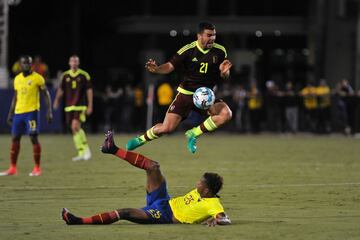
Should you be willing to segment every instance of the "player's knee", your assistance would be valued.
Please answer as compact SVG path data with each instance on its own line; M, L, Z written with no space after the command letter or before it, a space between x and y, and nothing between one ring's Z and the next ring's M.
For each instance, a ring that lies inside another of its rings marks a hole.
M12 138L12 142L19 142L21 138L21 136L19 135L14 136Z
M73 122L71 126L72 133L73 131L74 133L79 131L80 129L80 125L74 122Z
M232 118L232 112L228 107L222 112L224 112L223 115L225 122L227 122L231 120Z
M151 161L149 166L149 170L152 171L159 171L160 169L160 164L159 163L155 161Z
M117 211L120 217L120 219L129 219L131 217L131 213L130 210L132 209L126 208L124 209L118 209Z
M171 125L163 125L161 129L161 133L159 134L166 134L170 133L174 131L175 127Z
M39 143L37 135L30 135L30 139L33 145L34 144L38 144Z

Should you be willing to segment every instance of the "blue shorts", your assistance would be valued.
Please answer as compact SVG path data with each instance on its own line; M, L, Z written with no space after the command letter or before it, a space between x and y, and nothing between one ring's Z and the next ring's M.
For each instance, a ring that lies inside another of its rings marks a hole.
M12 125L12 135L14 136L28 134L28 135L37 134L39 133L39 125L40 121L39 116L39 112L37 111L33 111L31 112L23 113L14 115Z
M170 195L168 194L166 182L163 182L159 188L155 190L150 193L147 193L146 199L146 203L147 203L146 207L142 208L146 212L150 219L150 223L165 224L173 223L172 218L173 214L170 205L169 206Z

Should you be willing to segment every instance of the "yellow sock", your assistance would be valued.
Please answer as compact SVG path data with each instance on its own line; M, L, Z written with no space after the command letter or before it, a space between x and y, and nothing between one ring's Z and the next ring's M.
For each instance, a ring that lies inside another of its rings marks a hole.
M197 137L206 132L210 132L213 131L218 128L210 116L202 123L198 126L193 129L192 132L194 133L195 137Z
M147 141L151 141L155 139L159 138L159 136L155 134L153 128L155 127L150 128L149 130L147 130L145 134L139 137L141 140L147 142Z
M73 134L73 140L79 156L82 156L84 152L84 149L82 143L81 135L80 135L78 131L77 133Z
M85 133L83 129L81 128L78 133L80 136L81 142L83 149L88 149L89 147L87 140L86 134Z

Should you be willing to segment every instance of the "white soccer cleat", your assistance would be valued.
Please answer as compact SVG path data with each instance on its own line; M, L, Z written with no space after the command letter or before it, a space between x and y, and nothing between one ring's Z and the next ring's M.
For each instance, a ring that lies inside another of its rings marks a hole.
M92 156L91 152L89 148L88 148L84 151L83 160L85 160L86 161L90 159Z
M72 161L79 161L84 160L84 156L80 155L82 156L77 156L72 158Z

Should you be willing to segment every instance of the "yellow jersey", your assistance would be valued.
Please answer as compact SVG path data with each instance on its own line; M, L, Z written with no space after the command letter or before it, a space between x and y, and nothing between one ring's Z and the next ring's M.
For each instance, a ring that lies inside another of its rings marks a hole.
M320 108L325 108L330 106L331 104L331 91L329 87L327 86L318 86L316 90L318 97L319 102L318 104Z
M303 97L303 101L306 109L311 110L316 109L318 105L317 96L316 97L317 91L316 87L306 87L301 90L301 93Z
M169 200L169 203L173 213L174 217L182 223L186 223L190 224L202 222L210 217L214 217L215 218L217 214L224 212L223 206L222 206L218 197L210 198L201 198L200 194L198 193L197 189L195 189L183 196L174 198Z
M14 89L17 93L17 99L15 109L15 114L18 114L30 112L40 109L40 89L45 89L45 81L43 77L39 74L33 71L31 74L25 77L22 72L16 76L14 80Z

